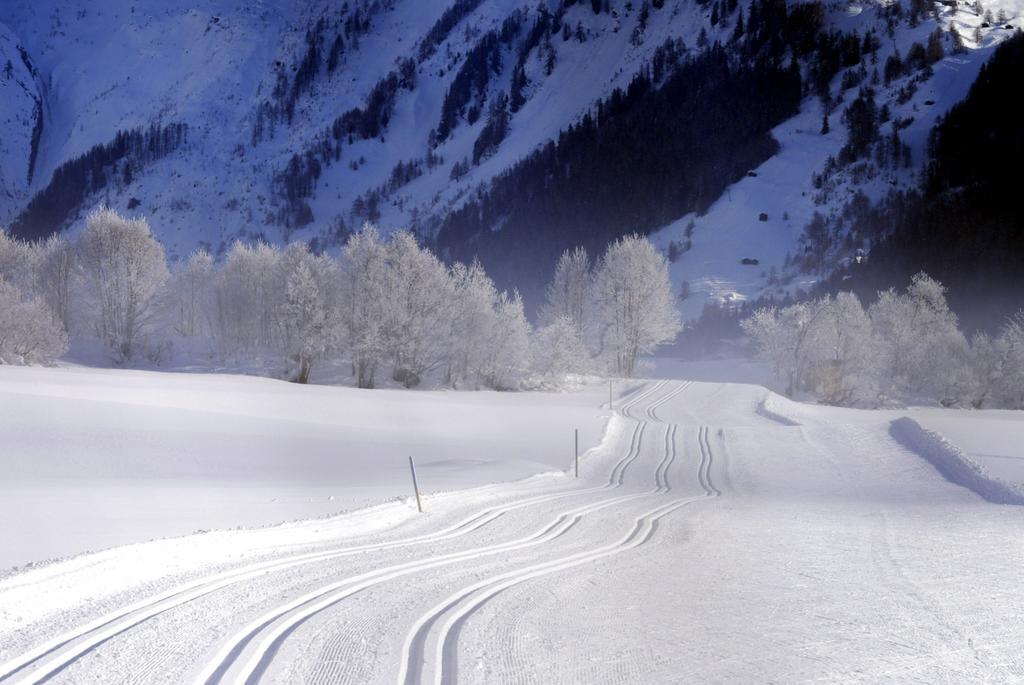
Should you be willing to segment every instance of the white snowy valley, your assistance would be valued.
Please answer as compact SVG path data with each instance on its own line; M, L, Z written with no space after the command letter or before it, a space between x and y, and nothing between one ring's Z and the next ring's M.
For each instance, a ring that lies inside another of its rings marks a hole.
M1024 684L1024 205L1019 200L1024 141L1024 0L0 0L0 685L512 684Z
M1024 508L991 502L1024 482L1024 420L1016 412L934 409L854 410L795 403L752 383L669 380L617 382L610 410L607 384L595 380L564 393L359 390L246 377L111 370L1 367L4 565L60 555L67 559L12 569L0 581L0 683L83 683L756 682L1016 682L1024 678L1021 569ZM680 365L661 360L654 372L694 378L754 378L763 368L741 361ZM416 455L424 512L417 513L406 458ZM579 478L574 477L572 431L580 427ZM315 514L305 521L255 526Z

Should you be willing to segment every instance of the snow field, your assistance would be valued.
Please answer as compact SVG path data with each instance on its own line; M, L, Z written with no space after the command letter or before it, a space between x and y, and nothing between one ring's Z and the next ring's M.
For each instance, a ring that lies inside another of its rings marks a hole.
M914 410L910 415L925 429L939 434L965 453L968 458L978 464L991 476L1010 483L1024 484L1024 454L1021 449L1024 444L1024 426L1017 411L992 410L961 412L942 409Z
M100 570L73 560L0 580L0 616L21 612L22 624L0 627L0 683L52 681L240 682L759 682L770 681L1007 682L1024 676L1024 662L1015 648L1024 632L1016 618L1024 604L1014 571L1024 559L1018 536L1024 513L1017 507L992 505L940 477L932 465L891 438L889 413L835 409L792 403L753 385L654 380L619 401L603 442L583 458L580 481L552 476L431 497L424 516L407 516L389 530L339 527L333 541L272 547L211 563L195 556L191 574L181 573L94 601L85 590ZM31 599L53 579L62 579L65 612L40 612ZM222 549L239 552L266 530L223 533ZM105 552L127 564L147 548L166 554L170 540ZM792 425L783 425L757 412L766 404Z
M807 407L800 426L713 426L716 481L725 493L665 526L649 547L555 583L514 588L491 601L462 631L460 659L476 667L460 670L461 682L819 682L977 683L1019 681L1024 675L1024 662L1013 647L1024 631L1016 617L1024 602L1012 570L1024 554L1018 536L1024 513L1017 507L991 506L965 489L943 481L929 464L888 437L888 416L848 424L829 408Z
M635 453L631 454L627 454L626 457L620 458L619 461L621 462L618 469L613 469L612 475L616 480L612 480L612 486L617 487L615 488L621 487L620 482L622 480L624 470L628 467L628 463L636 459L638 455ZM603 486L608 486L608 481L601 480ZM637 446L639 449L639 436L637 436ZM568 493L575 498L576 493ZM108 662L105 666L109 667L112 665ZM626 481L627 485L629 482L627 479ZM377 568L375 564L373 568ZM172 680L175 676L171 676Z
M252 377L60 368L52 369L4 367L0 372L0 421L4 434L4 479L0 487L0 515L21 524L7 532L7 544L0 548L0 567L204 529L273 524L302 517L321 516L411 495L407 456L416 457L422 489L429 492L460 488L567 468L572 460L573 428L579 427L581 450L597 442L608 410L599 409L608 392L603 384L572 394L373 391L320 386L302 386Z
M891 429L892 435L933 464L938 471L949 480L972 490L988 501L999 504L1008 504L1019 505L1024 504L1024 489L1001 480L993 476L962 452L958 447L936 432L924 428L916 421L907 416L893 421Z

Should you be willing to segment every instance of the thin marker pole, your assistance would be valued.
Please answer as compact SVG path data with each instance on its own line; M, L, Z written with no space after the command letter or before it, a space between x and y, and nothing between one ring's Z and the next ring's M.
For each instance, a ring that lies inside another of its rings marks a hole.
M422 509L420 495L417 480L415 467L413 458L409 455L409 462L412 478L418 511L422 514Z
M579 476L579 460L578 437L578 427L575 431L575 437L574 441L575 445L575 477L578 478Z
M613 410L613 381L609 380L609 406L610 410Z

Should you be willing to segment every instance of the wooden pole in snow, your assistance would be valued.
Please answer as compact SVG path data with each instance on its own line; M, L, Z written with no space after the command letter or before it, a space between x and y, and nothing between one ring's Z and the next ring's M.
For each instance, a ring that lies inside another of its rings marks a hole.
M420 495L418 488L415 466L413 458L409 455L409 462L412 478L418 511L422 513L422 509Z
M579 476L579 460L578 437L578 428L577 428L574 435L575 453L575 477L578 478Z
M609 380L609 409L613 411L613 381Z

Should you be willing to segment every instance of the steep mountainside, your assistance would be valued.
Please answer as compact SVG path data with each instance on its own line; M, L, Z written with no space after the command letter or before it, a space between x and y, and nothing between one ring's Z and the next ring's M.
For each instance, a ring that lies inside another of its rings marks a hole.
M204 245L217 255L235 239L306 240L330 250L367 219L389 229L412 226L451 259L481 257L503 286L519 286L534 303L559 251L575 243L598 249L608 238L632 231L651 233L670 256L687 315L697 315L707 300L731 301L808 286L870 243L840 242L840 249L810 250L804 228L817 220L834 223L854 193L874 201L890 189L914 185L934 121L965 95L980 66L1021 15L1021 0L958 5L925 1L788 3L777 0L451 0L442 3L401 0L201 0L186 7L163 0L8 0L0 9L0 224L27 238L79 226L86 211L103 201L129 214L145 214L174 259Z
M893 193L871 210L853 217L850 230L878 244L869 261L840 270L825 286L852 288L866 296L893 283L907 282L916 270L925 269L950 288L950 300L966 328L993 329L1003 324L1002 316L1024 306L1024 206L1019 199L1021 161L1024 157L1024 97L1019 86L1024 67L1024 32L1004 42L981 71L965 100L953 108L936 128L931 143L931 156L919 188L909 193Z
M0 225L6 222L14 208L21 206L27 201L28 189L35 171L37 144L42 132L44 99L36 79L38 74L29 54L7 27L0 23L0 120L3 132L0 136Z

